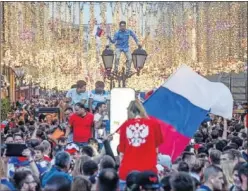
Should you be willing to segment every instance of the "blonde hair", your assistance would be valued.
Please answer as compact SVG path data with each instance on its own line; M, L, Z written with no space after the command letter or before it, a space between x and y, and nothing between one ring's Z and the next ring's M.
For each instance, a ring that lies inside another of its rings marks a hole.
M232 175L235 164L229 161L222 161L221 163L221 167L223 171L223 174L225 174L227 182L229 186L233 184L233 177Z
M142 118L148 118L148 116L145 109L142 104L138 99L135 100L130 102L129 106L128 107L128 119L132 119L137 117L140 116Z

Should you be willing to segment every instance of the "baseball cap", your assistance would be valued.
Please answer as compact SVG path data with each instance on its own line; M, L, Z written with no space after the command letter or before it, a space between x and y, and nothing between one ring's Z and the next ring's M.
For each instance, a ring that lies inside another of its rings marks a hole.
M130 188L135 184L137 184L138 175L141 173L138 171L133 171L129 173L126 179L126 185L129 189Z
M141 172L138 176L137 182L139 186L140 186L144 189L157 189L161 187L161 184L159 183L159 179L156 173L155 173L151 171L143 171L145 172Z

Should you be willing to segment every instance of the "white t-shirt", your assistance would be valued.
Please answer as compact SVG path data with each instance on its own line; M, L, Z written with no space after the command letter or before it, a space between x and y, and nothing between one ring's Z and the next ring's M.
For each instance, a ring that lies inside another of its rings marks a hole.
M70 89L67 93L66 96L67 98L71 98L72 100L70 104L73 105L74 105L79 102L82 102L82 100L86 100L85 107L89 108L88 107L89 92L87 91L83 92L85 93L80 93L78 94L76 90L76 88L72 88L74 89Z
M99 143L102 143L103 142L101 138L98 137L101 136L105 136L106 134L106 129L104 128L100 129L95 129L95 137ZM97 122L101 119L102 115L98 113L95 113L94 116L94 122ZM103 120L109 120L108 115L105 115L103 118Z
M103 94L97 94L96 95L95 90L92 90L89 94L89 99L90 97L93 101L92 104L92 108L94 111L98 103L106 103L108 99L109 100L110 98L110 96L109 92L105 91L104 92Z

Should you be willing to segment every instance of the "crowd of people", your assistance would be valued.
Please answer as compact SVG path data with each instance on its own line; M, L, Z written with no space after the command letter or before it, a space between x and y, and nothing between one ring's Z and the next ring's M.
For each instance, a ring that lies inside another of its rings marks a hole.
M138 100L131 102L127 110L129 119L119 128L120 144L117 149L118 156L115 156L110 144L114 135L110 133L109 109L110 93L104 89L104 83L99 81L95 85L95 90L87 92L87 84L83 81L78 81L76 85L64 95L56 95L49 97L26 99L20 100L12 106L12 110L4 121L1 130L2 143L9 144L26 144L27 148L22 152L22 156L6 156L6 148L1 145L1 162L0 166L1 178L0 191L16 190L24 191L143 191L247 191L248 165L248 158L247 129L245 121L245 113L235 114L232 120L227 120L217 116L210 116L209 120L202 123L183 153L173 162L170 156L159 153L158 147L163 141L160 128L154 119L150 119L142 105ZM131 132L137 123L142 124L142 136L136 139L130 138L128 132ZM36 111L40 108L59 108L61 114L51 113L40 113ZM241 108L247 111L247 104L243 104Z

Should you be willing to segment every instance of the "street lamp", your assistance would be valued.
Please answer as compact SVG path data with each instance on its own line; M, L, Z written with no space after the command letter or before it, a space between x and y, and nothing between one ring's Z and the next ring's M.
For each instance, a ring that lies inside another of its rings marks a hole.
M144 49L143 50L141 46L139 46L138 49L134 50L134 52L132 54L132 58L134 66L134 67L137 71L138 72L143 68L147 57L147 53Z
M108 74L110 74L112 69L114 58L114 54L113 50L111 50L109 46L106 46L105 50L102 53L102 58L105 69L106 70Z
M113 50L110 49L107 45L105 49L102 53L102 58L106 73L107 76L110 81L110 89L112 89L113 85L113 80L119 81L118 82L118 86L121 87L121 81L122 83L122 87L125 87L126 85L126 80L135 74L139 75L140 70L143 68L147 57L147 53L140 45L132 54L132 58L134 65L135 70L136 68L136 72L133 73L127 76L126 76L125 72L125 68L123 67L120 73L111 73L111 71L113 67L114 58L114 54Z
M15 72L16 77L18 80L19 91L18 92L20 97L21 85L22 87L22 81L25 75L25 73L24 69L20 66L15 66L14 70Z
M25 73L24 69L20 66L16 66L14 69L16 76L18 79L22 79L24 77Z

